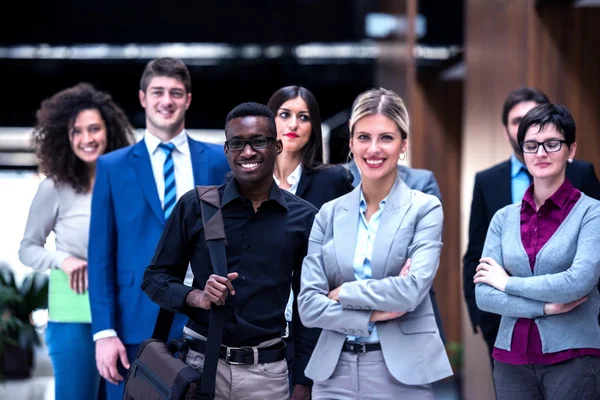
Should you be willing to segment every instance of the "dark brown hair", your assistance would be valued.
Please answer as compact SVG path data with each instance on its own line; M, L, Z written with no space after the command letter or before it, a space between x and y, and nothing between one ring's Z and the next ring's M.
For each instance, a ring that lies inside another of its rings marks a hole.
M57 93L50 98L43 101L36 115L37 120L33 132L33 140L41 172L58 183L62 183L72 186L79 194L88 191L90 182L88 165L76 156L71 147L70 138L70 131L78 114L85 110L98 110L106 126L107 140L106 153L126 146L133 142L133 133L132 128L123 110L114 102L109 94L96 90L92 85L85 83L80 84Z
M184 86L186 93L191 93L191 79L189 71L186 65L181 60L172 58L165 57L152 60L146 66L143 72L140 82L140 90L145 93L151 80L155 77L166 77L173 78L181 82Z
M299 97L303 99L307 105L312 129L311 135L309 140L302 150L303 154L302 162L303 168L310 169L320 168L323 164L323 153L322 140L321 117L318 104L314 95L306 88L299 86L286 86L273 93L268 102L267 106L275 116L282 104L289 100L294 99Z

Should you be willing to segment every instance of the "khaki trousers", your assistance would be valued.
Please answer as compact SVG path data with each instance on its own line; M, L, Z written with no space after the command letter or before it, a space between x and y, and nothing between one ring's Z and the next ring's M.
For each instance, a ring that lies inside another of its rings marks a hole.
M250 365L231 365L219 358L216 376L216 386L215 400L288 400L290 397L287 362L285 358L276 362ZM189 349L186 360L186 364L202 372L204 363L204 354ZM204 337L186 327L183 332L202 340L206 340ZM267 347L276 343L282 339L275 339L259 344L258 348Z

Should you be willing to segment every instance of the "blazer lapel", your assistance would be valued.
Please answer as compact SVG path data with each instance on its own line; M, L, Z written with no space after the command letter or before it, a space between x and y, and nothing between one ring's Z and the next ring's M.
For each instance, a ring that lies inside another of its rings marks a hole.
M410 189L401 179L399 174L388 196L377 232L373 247L373 251L371 259L372 275L373 279L383 279L386 275L388 256L392 250L391 247L398 229L401 227L403 220L411 206Z
M345 281L355 281L354 270L354 257L356 245L359 218L360 186L352 191L349 195L340 201L340 207L334 215L334 224L333 235L335 252L338 260L338 264Z
M209 180L208 178L209 176L208 165L207 161L202 155L204 149L201 143L196 141L192 139L188 136L188 142L189 146L194 178L194 183L196 186L201 185L206 185Z
M303 169L301 176L296 192L296 196L301 197L304 193L312 180L312 173L307 171Z
M507 205L512 204L512 188L511 165L510 158L508 161L502 164L499 173L499 183L498 188L500 191L498 198L501 202L500 206L495 209L498 210L502 208Z
M151 161L144 141L143 139L135 145L133 151L133 162L135 171L143 192L150 207L155 215L164 226L164 216L157 190L157 188L152 169Z

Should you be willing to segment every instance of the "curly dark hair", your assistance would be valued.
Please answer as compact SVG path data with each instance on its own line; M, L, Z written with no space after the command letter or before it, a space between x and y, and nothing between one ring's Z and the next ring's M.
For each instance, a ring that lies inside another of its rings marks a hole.
M77 157L71 148L70 137L70 132L77 116L83 110L98 110L106 126L107 136L107 142L106 153L127 146L133 142L133 129L124 111L114 102L109 94L98 90L88 83L80 83L75 86L59 92L42 102L40 108L36 114L36 124L33 131L33 141L36 148L40 171L56 182L70 185L79 193L87 192L90 188L89 168L87 164Z

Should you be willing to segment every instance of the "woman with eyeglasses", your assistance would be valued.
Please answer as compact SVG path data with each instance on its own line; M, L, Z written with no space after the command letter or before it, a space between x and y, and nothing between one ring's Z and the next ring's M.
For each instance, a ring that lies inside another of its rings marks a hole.
M279 187L304 199L319 208L325 203L341 196L353 190L351 173L341 165L327 165L323 163L323 149L320 111L316 98L308 89L300 86L286 86L275 91L268 101L267 106L275 116L277 136L283 143L283 151L276 159L274 178ZM293 342L289 337L293 330L291 326L293 308L293 293L291 293L290 300L286 309L286 318L289 327L284 334L287 344L287 357L290 368L290 380L292 389L301 392L310 392L311 381L304 376L304 370L311 354L306 354L304 359L293 362ZM311 330L312 338L305 338L316 344L320 330ZM295 366L295 371L290 367Z
M97 399L100 377L96 368L95 349L92 333L88 287L87 261L92 189L94 185L96 161L101 155L128 145L133 141L133 130L124 112L113 100L109 94L97 90L89 84L81 83L75 86L59 92L41 103L33 133L40 170L47 177L41 182L31 205L23 239L19 251L19 257L22 263L39 271L50 270L50 291L63 291L62 303L49 301L49 321L46 330L46 339L54 373L56 399ZM51 232L55 234L55 251L46 250L45 245Z
M589 197L573 187L565 175L567 163L572 162L577 149L575 122L567 109L559 105L545 104L532 109L525 115L518 128L518 138L526 166L533 178L533 183L526 191L522 202L505 207L495 214L489 227L481 260L474 278L478 308L503 316L493 352L495 389L498 400L540 399L553 400L600 399L600 328L598 321L600 298L597 286L600 275L600 202Z

